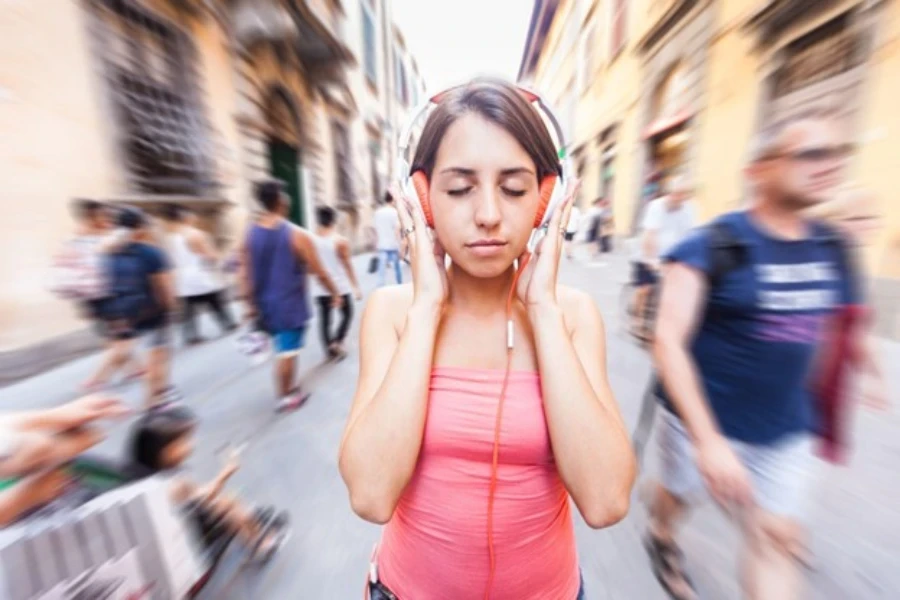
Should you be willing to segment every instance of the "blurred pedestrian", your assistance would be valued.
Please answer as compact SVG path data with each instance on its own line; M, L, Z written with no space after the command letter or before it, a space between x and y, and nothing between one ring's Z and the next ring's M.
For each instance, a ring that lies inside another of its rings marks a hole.
M247 317L255 322L258 328L271 336L276 356L275 376L277 397L276 411L296 410L310 396L307 390L299 389L295 382L296 360L305 342L308 321L311 316L308 295L308 273L312 273L330 293L333 307L340 308L343 302L340 291L322 266L311 235L285 218L290 203L279 181L265 181L257 184L255 194L264 212L248 229L241 251L243 297L248 305Z
M810 116L782 123L760 141L746 171L754 191L749 210L726 214L688 237L665 255L662 293L656 331L655 356L663 384L662 477L651 504L651 519L646 543L656 575L673 598L697 598L676 543L675 528L703 484L741 527L744 545L741 568L744 597L757 600L795 599L802 596L798 558L811 478L814 405L806 380L825 325L839 306L858 303L858 295L838 231L804 217L804 212L834 189L850 149L835 123L825 116Z
M88 199L75 199L71 205L77 226L74 235L66 241L62 249L54 258L50 290L62 299L76 302L83 317L93 322L97 334L108 343L107 318L104 308L111 293L107 267L108 255L122 240L122 234L114 226L112 209L103 203ZM132 354L127 360L132 365L125 379L133 379L142 376L143 370ZM81 385L85 391L97 390L108 382L90 379Z
M346 355L344 341L349 330L353 314L353 301L363 299L352 262L352 255L349 241L337 233L336 228L337 211L329 206L321 206L316 209L317 228L314 238L316 249L323 266L336 286L343 300L340 310L341 316L336 330L332 329L333 300L329 291L316 280L312 282L312 294L319 306L320 324L323 347L330 359L343 359Z
M163 215L166 233L166 244L175 269L176 288L180 302L184 330L185 342L190 345L202 342L202 338L198 333L194 315L198 307L208 306L225 333L230 332L237 328L228 308L224 281L220 266L221 257L208 233L196 227L196 216L187 208L174 204L169 204L164 208Z
M575 243L575 238L581 225L582 214L578 206L573 205L571 211L569 221L566 228L564 243L565 249L565 254L567 259L572 259L573 255L573 247Z
M129 361L137 340L145 338L149 346L146 379L147 388L146 403L150 406L179 399L179 395L170 382L171 337L170 326L171 315L177 306L172 272L164 252L152 242L148 218L142 210L128 207L119 212L117 225L124 231L124 237L117 247L109 252L107 266L111 293L103 308L112 345L91 382L104 382Z
M599 254L606 254L612 252L612 239L615 225L614 216L611 204L609 198L602 198L600 204L599 224L597 237L599 246L598 251Z
M631 313L634 319L630 329L638 339L648 343L652 337L655 308L656 290L659 279L660 258L670 251L696 224L696 214L691 200L692 188L686 176L678 175L670 179L669 192L647 204L642 220L640 241L637 247L637 253L633 259L633 281L636 287Z
M389 192L385 192L384 203L374 212L373 219L376 232L376 249L380 260L378 279L378 287L384 286L386 282L386 272L389 265L393 265L396 282L398 284L402 283L402 271L400 263L401 250L400 235L400 223L393 195Z

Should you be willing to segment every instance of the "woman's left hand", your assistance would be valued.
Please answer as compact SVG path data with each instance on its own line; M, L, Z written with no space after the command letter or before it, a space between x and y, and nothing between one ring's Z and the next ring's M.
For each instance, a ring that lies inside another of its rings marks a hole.
M519 258L519 262L529 260L519 279L516 292L519 299L529 308L544 305L552 305L556 303L557 278L564 238L572 206L580 186L580 180L575 179L569 183L565 198L552 216L546 233L536 246L533 254L529 259L527 249Z

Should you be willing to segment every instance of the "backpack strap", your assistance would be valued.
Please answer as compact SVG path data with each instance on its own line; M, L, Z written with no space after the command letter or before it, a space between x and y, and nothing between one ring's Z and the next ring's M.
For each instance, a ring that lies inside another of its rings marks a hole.
M837 260L842 274L850 279L852 289L858 290L860 285L859 274L859 270L852 249L845 236L833 227L819 221L813 223L814 231L817 241L835 250L837 254Z
M722 219L718 219L709 225L709 240L710 267L707 278L710 289L716 287L727 274L743 265L747 259L747 246L738 237L733 227Z

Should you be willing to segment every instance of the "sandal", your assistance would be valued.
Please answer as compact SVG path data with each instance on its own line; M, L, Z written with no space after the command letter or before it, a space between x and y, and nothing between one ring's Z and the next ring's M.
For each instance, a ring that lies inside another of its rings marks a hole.
M684 558L682 552L674 542L666 541L648 533L644 541L645 548L649 556L654 574L662 587L672 600L697 600L696 589L684 569Z

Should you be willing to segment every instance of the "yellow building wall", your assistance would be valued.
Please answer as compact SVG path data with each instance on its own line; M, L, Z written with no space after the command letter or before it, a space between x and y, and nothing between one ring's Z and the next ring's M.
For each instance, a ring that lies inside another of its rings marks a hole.
M70 332L81 327L70 303L59 301L46 290L48 269L53 254L73 228L69 204L73 197L109 197L120 185L108 142L109 122L97 97L103 83L94 71L81 4L48 0L7 3L0 12L0 88L4 88L6 98L0 101L0 168L3 251L0 256L0 353L32 341Z
M706 105L700 107L699 120L698 158L694 174L696 190L695 202L701 219L707 220L718 214L739 208L745 189L744 168L748 150L755 131L760 92L759 56L753 52L753 39L737 28L743 14L736 10L731 16L724 14L717 25L719 35L715 37L708 56L706 82Z
M900 93L900 2L889 2L879 24L881 28L862 93L862 121L858 127L859 150L851 168L851 178L872 191L885 222L881 234L866 250L866 262L876 275L900 280L900 207L897 202L898 173L900 169L900 154L897 149L900 138L900 112L897 107Z

